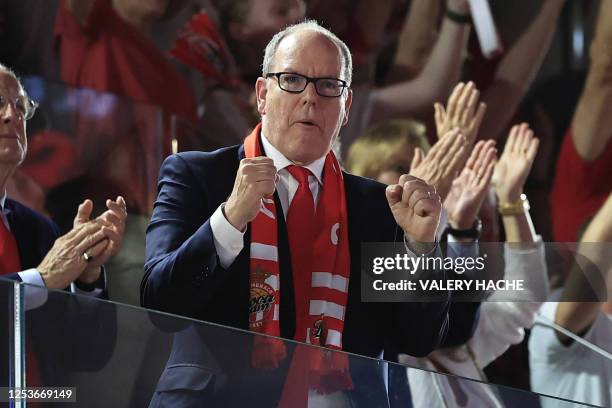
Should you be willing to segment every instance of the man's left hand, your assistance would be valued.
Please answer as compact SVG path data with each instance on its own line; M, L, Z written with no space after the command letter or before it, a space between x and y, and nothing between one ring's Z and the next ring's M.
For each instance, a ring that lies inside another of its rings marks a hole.
M119 251L121 246L125 227L125 223L127 215L126 204L123 197L119 196L114 201L109 199L106 201L107 211L100 215L97 219L102 221L104 225L103 229L108 241L104 251L98 256L90 260L88 266L78 279L81 282L88 284L95 282L99 278L101 271L101 266ZM78 208L77 214L74 220L75 227L90 220L93 209L93 202L87 198Z
M411 175L406 174L401 176L398 184L388 186L386 190L386 194L389 205L396 222L403 230L408 242L419 243L431 243L435 242L441 211L441 200L434 186L428 184L424 181Z

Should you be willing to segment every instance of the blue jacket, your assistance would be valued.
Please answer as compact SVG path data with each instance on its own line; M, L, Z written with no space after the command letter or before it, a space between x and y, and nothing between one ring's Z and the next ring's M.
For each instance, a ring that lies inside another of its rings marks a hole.
M146 236L145 274L141 286L141 303L145 307L242 329L248 329L249 292L249 231L245 234L243 250L228 269L220 267L209 219L216 209L231 193L240 159L245 156L242 146L233 146L210 153L186 152L171 156L164 161L160 173L157 198ZM347 206L351 271L343 337L343 351L377 358L386 346L416 356L425 356L440 344L447 332L449 302L366 303L361 301L361 243L366 242L401 242L402 233L394 221L384 193L385 186L374 181L344 173ZM250 369L250 336L220 332L214 336L215 327L194 324L177 332L170 359L157 390L190 389L210 390L215 378L245 378L258 384L262 377ZM290 257L283 216L278 223L281 300L280 317L281 337L293 339L295 327L293 292ZM371 388L382 392L382 376L372 375L371 369L376 363L355 360L350 361L353 381L359 383L361 378ZM236 389L246 401L255 401L267 393L254 386L252 395L243 388ZM244 381L228 380L227 384L244 385ZM364 370L361 377L355 368L361 364ZM169 330L176 331L180 329L169 324Z
M49 291L47 301L39 308L25 312L26 332L28 343L27 353L33 352L38 363L40 376L45 386L65 386L69 373L75 371L94 371L102 368L113 352L116 338L116 311L111 305L85 296L75 296L59 291ZM59 229L52 221L14 200L6 199L4 212L17 243L22 270L37 267L50 249L59 235ZM5 279L0 286L0 310L8 310L9 291L12 287ZM8 368L7 353L0 354L0 383L8 386ZM9 325L6 313L0 313L0 332L7 333L13 330ZM0 346L4 350L8 350L8 335L0 336ZM21 280L17 272L2 277L16 280ZM107 298L107 293L103 292L102 297Z

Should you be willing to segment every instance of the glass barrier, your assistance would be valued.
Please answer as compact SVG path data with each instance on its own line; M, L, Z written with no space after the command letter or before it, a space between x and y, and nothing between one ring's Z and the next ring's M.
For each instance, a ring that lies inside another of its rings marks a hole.
M562 407L581 406L573 401L556 399L523 391L421 369L260 335L245 331L120 304L85 295L42 289L22 284L27 309L20 318L25 325L25 375L27 387L54 387L55 394L44 394L47 403L51 397L59 406L116 407L216 406L231 407L310 406L314 407L463 406L512 406L535 407L546 404ZM15 283L0 278L1 298L9 300ZM3 319L7 320L13 311L7 307Z
M94 217L106 210L105 200L122 195L126 200L128 212L122 250L106 266L109 273L109 284L114 300L138 305L138 289L143 272L145 231L156 195L157 179L162 160L162 137L163 133L162 110L156 107L133 102L111 94L69 87L35 77L24 77L22 81L27 91L40 105L33 119L28 122L28 152L25 160L8 182L8 196L48 216L58 224L62 233L71 229L78 205L88 198L94 201Z
M158 107L134 102L109 93L70 87L36 77L23 77L22 82L29 95L40 104L33 119L28 122L28 154L12 184L12 196L36 210L46 210L62 230L72 227L72 222L76 208L86 197L91 198L96 206L103 208L106 198L114 198L120 194L126 199L130 213L137 215L149 215L156 196L156 184L162 157L162 137L163 133L162 112Z

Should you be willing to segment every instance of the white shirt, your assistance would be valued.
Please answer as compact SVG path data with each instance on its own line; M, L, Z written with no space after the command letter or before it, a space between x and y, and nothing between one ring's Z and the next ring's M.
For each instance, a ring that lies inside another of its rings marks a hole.
M531 373L531 388L535 392L599 406L612 406L612 361L581 344L575 341L566 347L559 340L554 329L536 324L532 330L529 342L529 362ZM600 311L596 319L585 335L582 338L608 352L612 352L612 316ZM561 293L560 289L551 296L551 302L546 303L542 308L536 322L546 323L554 320ZM552 400L542 401L542 407L556 406L557 401Z
M220 263L223 268L228 268L243 249L243 236L246 231L240 231L233 227L225 217L221 209L224 204L223 202L211 216L210 222L216 250L219 257ZM265 155L273 160L274 164L279 176L279 181L277 182L276 189L283 211L285 219L288 209L299 186L299 182L288 172L287 167L294 164L272 145L262 133L261 138ZM322 176L325 160L325 156L303 167L307 168L312 173L309 176L309 187L312 193L316 207L319 197L320 189L323 183Z
M525 301L507 301L508 295L502 292L496 292L486 301L482 303L478 325L471 339L463 346L435 350L427 358L417 358L406 355L399 355L400 362L434 372L413 369L408 369L408 378L412 393L414 407L443 407L457 404L450 378L436 373L437 367L433 361L443 366L451 375L486 381L481 375L481 370L507 350L510 345L520 343L524 338L524 330L533 324L536 314L542 303L534 300L546 298L548 293L547 267L545 261L545 248L540 236L532 249L520 249L506 243L504 247L505 270L504 279L512 280L523 279L525 283L525 292L513 294L513 299L521 299ZM481 383L459 379L457 385L468 397L466 407L503 407L493 387ZM468 347L473 353L473 359Z

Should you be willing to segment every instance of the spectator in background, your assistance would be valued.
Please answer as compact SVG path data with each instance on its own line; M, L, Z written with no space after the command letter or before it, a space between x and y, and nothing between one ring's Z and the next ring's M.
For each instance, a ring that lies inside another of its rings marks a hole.
M548 285L543 242L535 233L527 208L522 205L511 207L505 204L517 201L537 152L538 143L527 125L514 126L500 160L496 165L494 141L478 142L460 175L455 179L448 197L444 204L448 213L451 235L458 229L465 229L473 225L481 205L493 179L496 194L500 201L500 207L506 232L506 243L504 247L505 271L503 278L509 280L524 280L525 291L497 292L481 305L480 318L473 336L465 343L436 350L425 358L417 359L401 354L399 360L407 365L487 382L483 369L503 353L510 345L520 343L524 337L524 329L532 326L537 311L548 294ZM475 406L500 407L504 404L490 387L470 381L461 381L451 376L441 376L425 371L408 369L408 376L414 407ZM450 314L451 321L453 317L453 303ZM452 336L452 322L448 336Z
M171 50L173 56L187 66L199 71L199 78L191 80L197 90L200 115L198 128L195 132L199 136L186 139L179 145L179 150L210 150L235 144L240 144L249 132L258 121L258 115L254 104L255 98L252 84L259 73L262 54L266 44L274 34L287 26L303 19L305 15L305 6L303 0L214 0L212 4L196 13L192 17L179 32Z
M6 182L19 165L23 162L27 151L26 122L34 113L36 104L29 99L14 73L4 66L0 64L0 153L0 190L3 213L0 226L2 249L0 261L2 265L1 273L15 279L55 289L67 288L74 280L85 287L97 284L101 289L105 289L105 280L100 266L118 251L121 245L126 211L125 201L119 196L116 201L106 200L108 210L95 221L90 221L93 205L90 199L80 205L74 223L74 229L60 239L57 226L40 215L7 197L6 192ZM22 267L32 268L18 273ZM38 246L28 240L38 240ZM32 261L38 257L38 261Z
M612 116L609 112L609 108L612 104L612 28L609 23L612 16L612 2L602 0L595 35L591 47L591 64L584 89L580 98L570 127L565 136L558 159L555 180L550 199L553 222L553 239L559 242L576 242L580 232L606 200L612 190Z
M8 197L6 191L7 180L24 159L27 152L26 122L34 113L36 104L29 99L14 73L0 63L0 206L2 210L0 222L0 276L49 289L67 289L96 297L107 298L105 274L102 265L119 250L122 243L126 211L125 202L122 197L106 201L107 211L92 221L92 200L86 200L79 206L71 231L60 237L58 227L50 220ZM44 308L29 313L27 320L27 377L29 386L60 385L65 372L74 367L86 368L98 367L106 361L114 346L115 334L115 314L86 298L66 299L29 286L25 290L25 308L30 311L45 304ZM8 310L8 296L0 296L2 310ZM9 385L4 370L0 370L0 384ZM8 337L2 335L1 346L8 351ZM8 368L8 362L3 361L1 365ZM68 333L67 340L59 338ZM0 359L4 359L8 354L2 353Z
M159 106L164 110L165 118L164 153L170 153L170 116L175 115L192 120L196 119L196 111L194 98L186 83L175 70L166 57L156 48L148 37L153 23L165 13L169 0L63 0L59 4L55 23L54 34L61 64L60 77L66 84L79 87L85 87L104 92L110 92L127 97L135 101ZM163 84L172 84L171 88Z
M612 280L612 194L610 194L589 224L581 239L572 268L563 288L553 292L549 301L542 309L539 324L533 328L529 343L532 391L579 402L603 406L612 406L612 361L609 356L612 351ZM564 333L550 328L552 322L569 332ZM581 340L587 341L588 348Z
M417 147L426 152L430 149L425 130L425 126L418 122L410 120L395 119L373 125L350 146L346 162L347 172L377 180L385 184L395 184L400 176L409 172L414 152Z
M417 114L427 111L435 101L446 98L459 77L463 61L463 56L470 30L468 24L461 23L451 17L452 15L469 13L469 6L466 0L449 0L446 8L451 11L445 15L438 38L425 66L416 77L387 86L377 87L370 85L358 86L354 88L354 93L351 118L347 126L341 131L340 148L343 157L345 157L351 144L372 123L400 117L413 117Z

